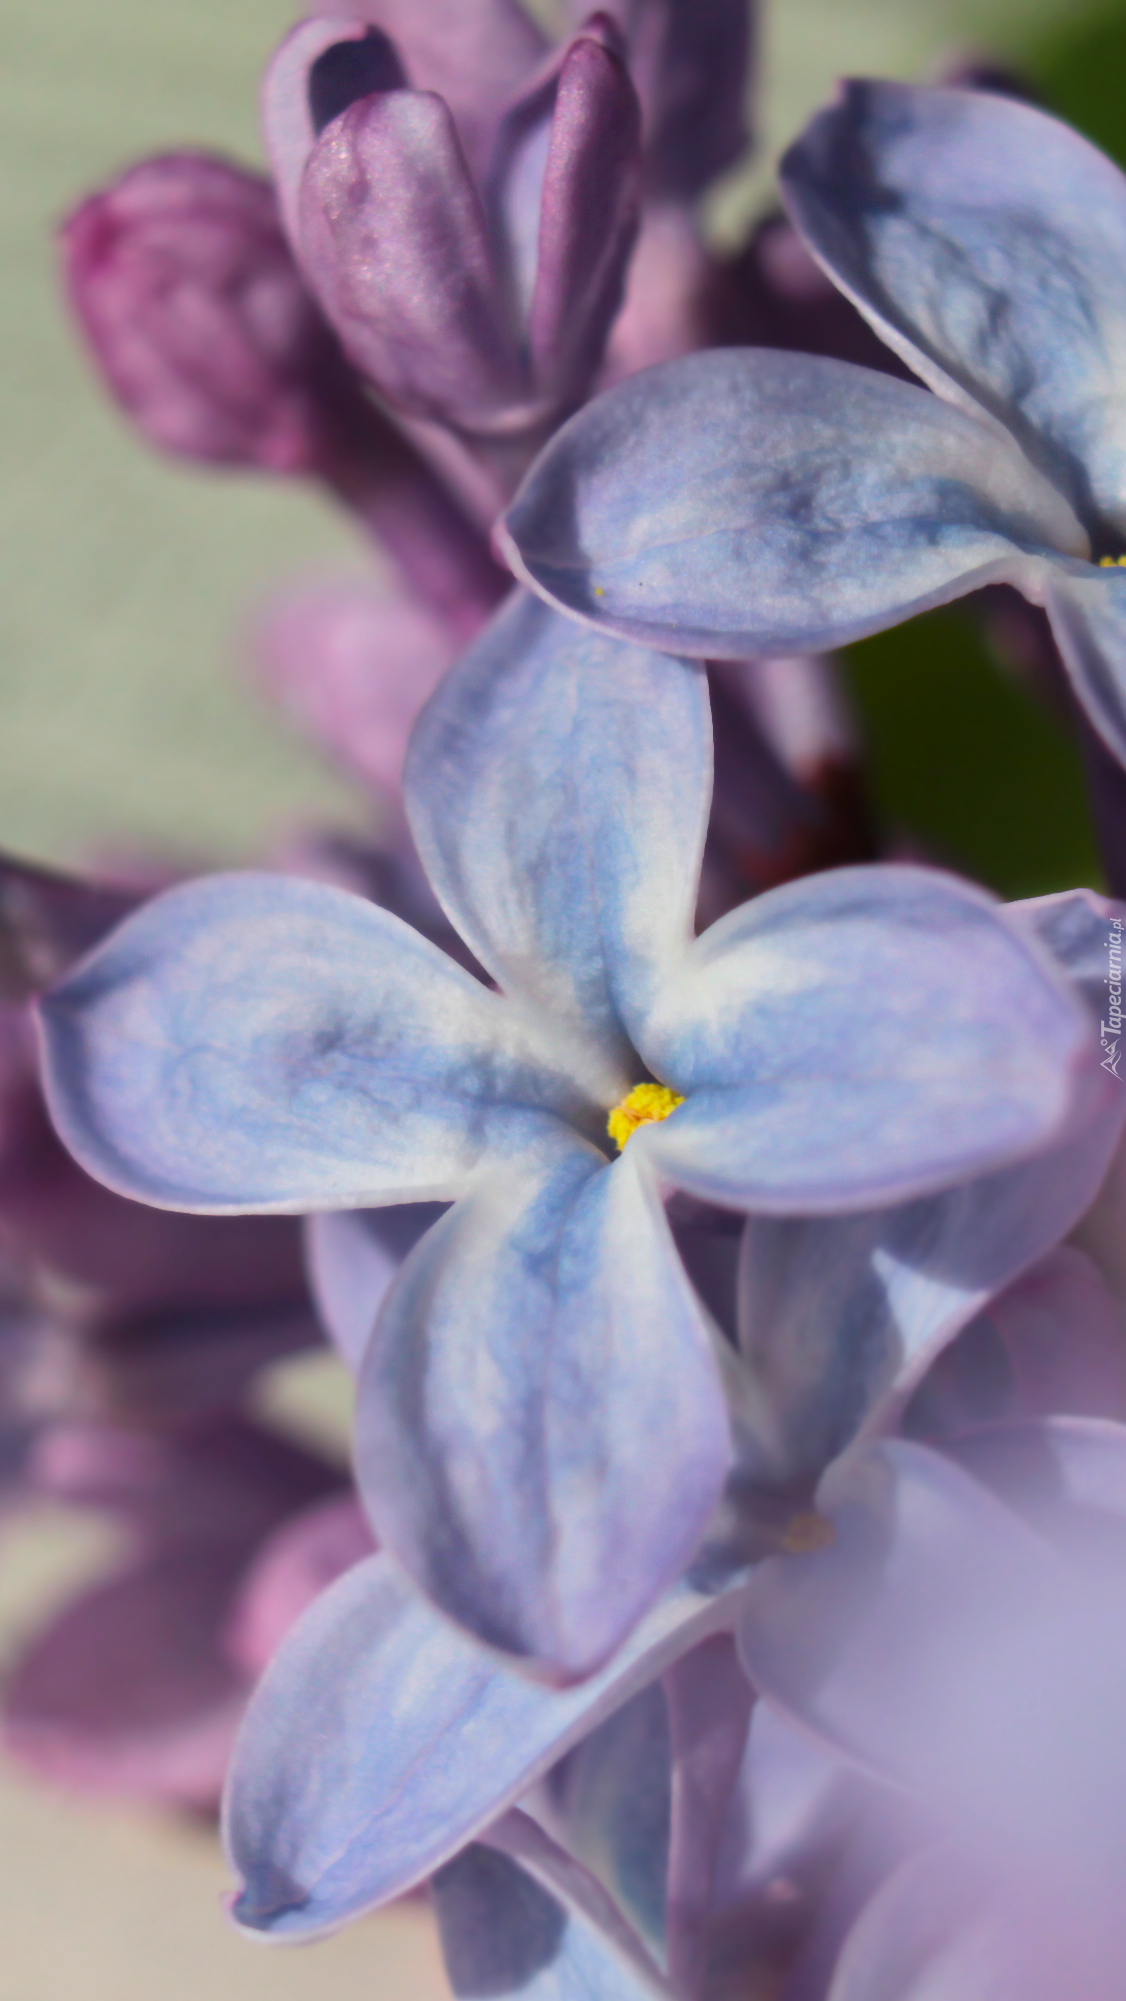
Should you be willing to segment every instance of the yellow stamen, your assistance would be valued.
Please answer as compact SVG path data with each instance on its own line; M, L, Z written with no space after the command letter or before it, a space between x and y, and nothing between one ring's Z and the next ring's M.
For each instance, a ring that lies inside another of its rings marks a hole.
M781 1546L784 1553L796 1555L810 1554L832 1546L836 1539L836 1532L833 1523L814 1510L795 1513L783 1534Z
M1120 555L1118 556L1104 556L1099 559L1099 567L1126 567L1126 555Z
M607 1120L607 1130L621 1151L639 1127L647 1123L664 1121L685 1099L667 1087L656 1083L643 1083L634 1087L629 1093L610 1113Z

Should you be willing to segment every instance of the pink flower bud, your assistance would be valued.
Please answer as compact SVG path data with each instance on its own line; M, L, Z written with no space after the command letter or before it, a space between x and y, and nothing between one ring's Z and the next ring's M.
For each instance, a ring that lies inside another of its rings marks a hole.
M325 398L331 398L342 367L334 343L298 273L280 227L273 190L264 178L217 157L187 152L141 161L111 187L88 198L63 225L60 241L73 306L112 394L150 441L164 450L194 459L285 472L306 471L319 455Z

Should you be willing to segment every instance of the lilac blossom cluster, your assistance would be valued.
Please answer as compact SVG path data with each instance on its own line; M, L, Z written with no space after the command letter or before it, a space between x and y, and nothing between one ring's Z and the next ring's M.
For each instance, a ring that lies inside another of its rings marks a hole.
M11 861L0 870L4 1498L62 1497L118 1523L126 1556L31 1643L8 1684L5 1728L14 1750L69 1783L208 1806L230 1760L224 1821L246 1930L302 1941L428 1884L455 1994L548 2000L1118 2001L1126 1969L1117 1848L1126 1784L1126 1097L1119 1069L1122 906L1085 888L1006 906L969 880L878 848L831 648L965 593L1005 585L1048 615L1035 637L1089 747L1112 888L1126 847L1126 180L1082 139L984 72L931 88L850 83L783 161L786 209L723 265L700 234L700 196L745 153L752 42L746 0L613 0L552 44L515 0L370 0L302 22L268 67L263 102L273 181L202 153L147 160L83 204L62 232L69 295L109 390L151 443L197 461L321 481L368 529L396 579L291 591L259 635L263 678L297 721L372 791L382 831L365 844L310 834L288 865L173 881L77 882ZM323 1328L356 1377L355 1484L254 1417L260 1371Z

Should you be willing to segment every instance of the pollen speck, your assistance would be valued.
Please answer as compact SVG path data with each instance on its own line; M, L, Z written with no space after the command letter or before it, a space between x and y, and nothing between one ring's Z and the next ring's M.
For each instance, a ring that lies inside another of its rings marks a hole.
M1104 556L1099 559L1099 567L1126 567L1126 555L1120 555L1116 556Z
M832 1522L814 1510L796 1513L787 1526L782 1538L781 1546L784 1553L795 1555L810 1554L832 1546L836 1539L836 1532Z
M642 1124L664 1121L684 1100L683 1095L676 1093L666 1086L655 1083L643 1083L634 1087L629 1093L609 1114L606 1125L609 1134L621 1151Z

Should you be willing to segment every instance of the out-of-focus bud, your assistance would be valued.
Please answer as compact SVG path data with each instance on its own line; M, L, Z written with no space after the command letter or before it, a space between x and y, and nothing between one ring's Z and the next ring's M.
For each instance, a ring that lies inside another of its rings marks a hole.
M772 214L760 223L742 250L715 266L702 308L707 344L724 346L755 345L827 355L913 380L908 369L876 335L859 313L823 272L786 216Z
M358 578L296 589L272 604L253 636L253 650L262 681L293 722L355 776L395 805L399 804L403 758L416 716L456 658L458 642L447 626L407 598L387 595L377 583Z
M542 432L582 399L595 377L622 292L640 206L640 111L612 21L596 14L498 122L488 170L474 175L470 144L450 103L434 92L405 87L407 71L387 36L365 24L305 23L279 52L265 88L267 134L298 261L353 362L398 409L476 439L528 438ZM334 64L331 95L322 80Z
M658 203L694 201L719 174L734 166L751 144L748 116L754 58L755 26L749 0L606 0L606 10L616 19L626 40L631 70L643 108L647 194ZM571 0L570 12L578 24L583 0Z
M88 198L62 226L61 243L71 301L110 388L139 428L160 448L195 459L286 472L308 469L321 453L325 384L341 368L331 337L299 276L279 223L274 194L267 180L215 156L185 151L141 162L107 189Z

